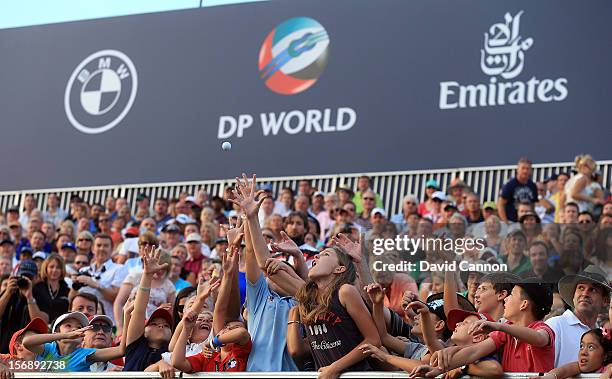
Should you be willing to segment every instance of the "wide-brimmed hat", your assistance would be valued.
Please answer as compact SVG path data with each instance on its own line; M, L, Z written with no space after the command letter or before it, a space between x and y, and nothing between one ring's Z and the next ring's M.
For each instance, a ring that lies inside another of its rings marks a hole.
M580 282L589 282L601 285L607 293L604 297L609 296L612 289L606 278L605 272L595 265L589 265L582 271L576 274L567 275L560 279L558 283L559 294L568 305L573 308L574 306L573 302L576 286Z

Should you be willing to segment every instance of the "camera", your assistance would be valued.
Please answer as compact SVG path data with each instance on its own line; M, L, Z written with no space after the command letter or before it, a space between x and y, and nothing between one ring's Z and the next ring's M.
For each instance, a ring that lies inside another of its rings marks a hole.
M72 284L72 289L74 289L76 291L80 290L81 288L86 286L85 284L78 282L75 279ZM78 276L85 276L92 277L90 273L86 270L81 270L80 272L79 270Z
M19 276L17 280L17 286L21 289L27 289L29 285L29 283L27 279L23 276Z

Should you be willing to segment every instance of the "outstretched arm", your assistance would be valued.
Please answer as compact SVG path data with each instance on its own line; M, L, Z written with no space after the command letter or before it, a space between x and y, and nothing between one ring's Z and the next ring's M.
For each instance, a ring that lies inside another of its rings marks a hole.
M123 311L123 314L125 321L123 325L122 337L119 346L112 347L100 349L96 349L96 351L92 354L87 357L88 361L101 362L110 361L121 357L125 355L126 345L126 341L127 329L130 322L132 312L134 308L134 302L130 302L125 304Z
M161 249L156 250L152 247L144 250L142 258L144 267L139 287L136 294L131 322L127 330L127 337L126 344L129 345L135 341L143 335L145 327L146 309L150 296L151 285L153 274L166 268L168 263L160 264Z
M42 334L32 335L28 336L23 339L23 344L25 348L37 354L42 354L44 351L44 345L45 343L57 341L63 339L76 339L83 338L86 331L92 329L94 326L88 326L66 333L58 333Z
M542 329L533 329L521 326L488 321L482 320L478 320L471 324L469 328L469 334L487 334L493 331L501 331L529 344L538 347L544 347L549 345L551 341L549 333Z
M223 277L222 277L218 296L214 307L213 326L213 332L218 333L223 329L228 321L234 321L228 317L228 310L231 302L239 301L239 296L236 298L232 298L231 294L234 283L237 283L237 278L239 255L238 248L233 246L231 252L222 254Z
M406 347L406 344L402 341L389 334L388 335L384 315L384 304L383 306L384 296L380 284L375 283L365 286L363 292L367 294L372 304L372 316L383 345L392 352L403 355Z

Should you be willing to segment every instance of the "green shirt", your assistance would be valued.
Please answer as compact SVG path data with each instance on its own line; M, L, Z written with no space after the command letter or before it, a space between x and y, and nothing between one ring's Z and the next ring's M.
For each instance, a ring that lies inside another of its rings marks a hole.
M362 193L359 191L357 191L354 196L352 200L356 207L356 214L359 214L363 212L362 202L361 199ZM376 206L374 207L379 208L383 208L383 204L381 199L379 195L375 193L376 202L375 200Z

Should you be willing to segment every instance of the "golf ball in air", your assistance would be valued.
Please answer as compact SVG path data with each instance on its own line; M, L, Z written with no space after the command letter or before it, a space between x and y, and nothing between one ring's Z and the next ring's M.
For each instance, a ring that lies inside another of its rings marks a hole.
M224 151L228 151L230 150L232 146L230 142L226 141L222 143L222 148Z

